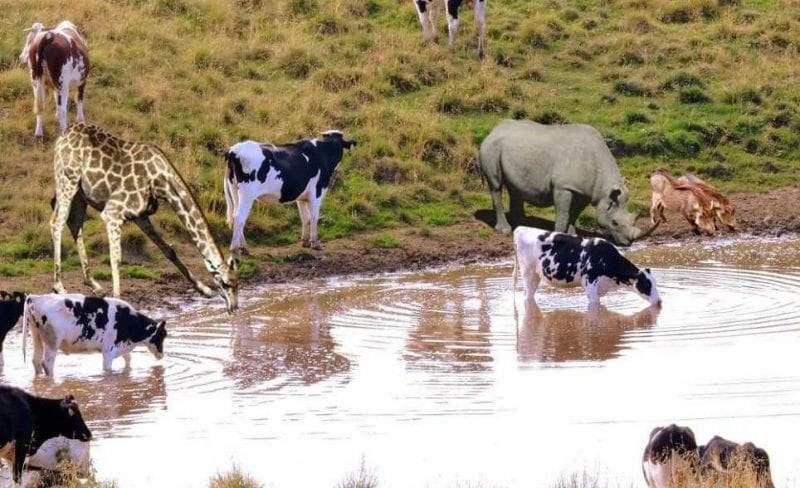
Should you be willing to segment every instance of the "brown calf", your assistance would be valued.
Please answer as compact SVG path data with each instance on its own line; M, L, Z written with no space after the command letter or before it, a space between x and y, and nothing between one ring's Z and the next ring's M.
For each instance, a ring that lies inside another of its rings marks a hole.
M87 46L85 40L71 21L63 21L54 28L48 30L40 23L34 23L29 29L20 57L20 62L28 65L34 96L34 111L36 118L35 138L43 138L43 113L47 88L51 88L54 92L61 135L67 129L67 108L70 89L74 84L77 88L76 106L77 110L77 121L84 122L83 104L86 79L90 69Z
M663 209L666 209L680 213L690 224L696 233L700 233L701 230L713 235L716 230L714 220L713 204L707 195L695 185L681 184L666 172L656 171L650 177L652 192L652 201L650 213L654 225L666 220Z
M703 191L712 203L713 210L717 219L731 231L736 230L735 213L735 205L718 190L701 179L694 175L689 174L678 178L675 180L681 184L693 185Z

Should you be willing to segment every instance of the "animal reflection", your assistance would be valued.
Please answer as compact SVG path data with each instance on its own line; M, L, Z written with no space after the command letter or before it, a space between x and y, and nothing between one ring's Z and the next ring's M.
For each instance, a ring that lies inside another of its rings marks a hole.
M126 423L125 419L130 419L127 423L131 422L133 417L155 409L166 404L165 369L159 365L151 368L148 374L141 376L133 376L130 370L93 377L91 379L67 377L57 385L44 378L37 378L33 384L34 392L48 396L54 396L69 393L74 395L79 403L94 432L98 433L109 432L113 429L117 430Z
M587 312L565 309L544 312L534 303L527 303L518 324L517 337L517 349L518 359L524 362L603 361L617 357L622 349L621 339L626 332L636 330L647 330L655 325L661 308L653 304L632 315L623 314L611 311L602 306L591 309Z
M248 388L278 379L284 379L283 383L300 381L305 384L313 384L350 370L350 360L334 351L337 346L331 335L329 303L324 300L335 301L335 297L325 295L322 305L319 297L307 294L284 300L271 306L263 327L254 327L250 324L239 325L232 348L232 359L226 363L223 370L225 375L235 380L240 388Z
M419 308L417 326L410 330L404 358L409 366L420 366L428 369L432 367L456 371L484 371L492 361L490 337L491 327L490 309L485 280L477 279L474 284L477 289L478 308L476 312L467 303L469 297L463 290L470 288L463 283L456 283L452 289L431 291L426 289L423 296L417 297Z

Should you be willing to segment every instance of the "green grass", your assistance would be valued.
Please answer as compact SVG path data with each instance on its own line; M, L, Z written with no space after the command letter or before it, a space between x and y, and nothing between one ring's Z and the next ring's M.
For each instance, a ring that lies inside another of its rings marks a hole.
M371 243L373 247L381 249L386 249L397 248L401 246L401 244L396 237L391 234L387 233L383 233L377 235L372 238Z
M151 280L155 280L160 277L160 273L149 268L144 266L138 265L130 265L126 266L123 266L121 271L123 275L133 279Z
M164 149L195 192L219 241L227 243L230 235L224 221L222 150L243 138L281 142L314 135L333 126L343 129L360 144L346 155L321 214L320 236L331 239L406 226L444 226L472 219L475 210L491 206L477 170L477 145L501 118L528 118L545 123L581 122L596 126L610 143L631 189L633 208L645 208L649 199L646 175L655 168L696 172L725 191L756 191L796 184L800 167L800 101L795 80L800 79L800 24L794 0L622 0L617 3L597 0L498 0L489 5L487 57L477 61L469 11L453 52L442 45L423 46L412 4L395 0L346 1L342 0L139 0L110 4L104 1L0 0L8 12L0 22L0 275L39 273L27 260L46 262L50 259L49 201L53 194L51 144L55 123L50 96L46 114L47 142L43 147L33 143L32 97L27 74L16 62L23 38L21 30L37 20L49 24L68 17L86 31L94 65L87 90L87 119L129 139L152 141ZM284 245L298 241L300 223L296 208L258 203L248 223L247 237L253 245ZM160 255L137 230L126 228L123 252L145 263ZM108 252L104 227L94 213L84 230L92 259ZM169 240L186 237L167 206L154 218ZM74 259L74 247L65 231L64 254Z

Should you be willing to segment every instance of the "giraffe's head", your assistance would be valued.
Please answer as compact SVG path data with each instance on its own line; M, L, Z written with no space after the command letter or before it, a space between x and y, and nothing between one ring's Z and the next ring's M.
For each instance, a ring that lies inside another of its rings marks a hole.
M214 275L214 280L217 286L220 295L225 301L228 314L233 314L238 308L238 261L232 256L228 258L225 265L221 266Z

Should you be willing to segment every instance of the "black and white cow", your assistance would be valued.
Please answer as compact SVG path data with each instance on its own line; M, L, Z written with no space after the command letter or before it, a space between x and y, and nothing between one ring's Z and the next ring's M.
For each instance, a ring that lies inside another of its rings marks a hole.
M59 349L66 353L96 351L103 352L103 369L110 372L113 360L121 355L125 358L126 366L130 366L130 352L139 344L144 344L157 359L163 358L163 346L167 333L164 321L157 322L138 312L128 303L118 299L89 297L77 294L49 294L45 295L30 295L26 300L23 321L23 357L25 353L27 328L31 327L34 349L33 363L37 375L43 371L48 376L53 376L55 359Z
M20 483L26 457L36 452L48 440L61 436L72 439L88 442L92 436L82 417L78 404L71 395L61 399L48 399L31 395L20 389L0 384L0 456L11 465L14 484Z
M223 183L227 206L227 221L232 230L231 251L246 252L244 232L245 224L254 203L258 199L273 202L287 203L296 202L302 222L301 242L304 247L322 249L317 228L321 205L337 166L342 160L344 150L356 145L356 141L346 140L342 132L331 130L323 133L322 138L306 139L279 146L247 140L234 145L226 152L227 172Z
M645 448L642 460L642 469L648 488L669 488L673 486L674 463L684 463L692 469L696 468L699 462L698 449L694 433L690 428L671 424L665 427L657 427L651 431L648 442Z
M9 292L0 291L0 367L4 365L3 354L3 344L7 334L17 323L22 315L24 307L25 294L20 292Z
M661 305L661 300L654 277L649 269L641 270L627 259L609 242L600 238L581 238L574 235L520 226L514 232L514 242L516 257L513 278L515 290L518 272L522 273L528 302L534 302L534 295L542 278L556 286L563 287L584 286L591 308L599 305L601 295L614 288L624 286L632 288L653 305Z
M701 467L704 473L725 473L735 469L744 469L749 470L755 474L761 488L774 488L771 476L769 456L765 450L757 447L751 443L739 444L715 435L707 444L699 448Z
M423 38L426 42L435 40L437 36L437 31L435 9L433 2L436 0L411 0L414 2L418 17L423 33ZM484 55L485 45L486 21L486 0L471 0L474 5L475 22L478 30L478 54L481 59ZM443 0L448 18L449 46L453 47L460 22L459 17L459 9L464 0Z

